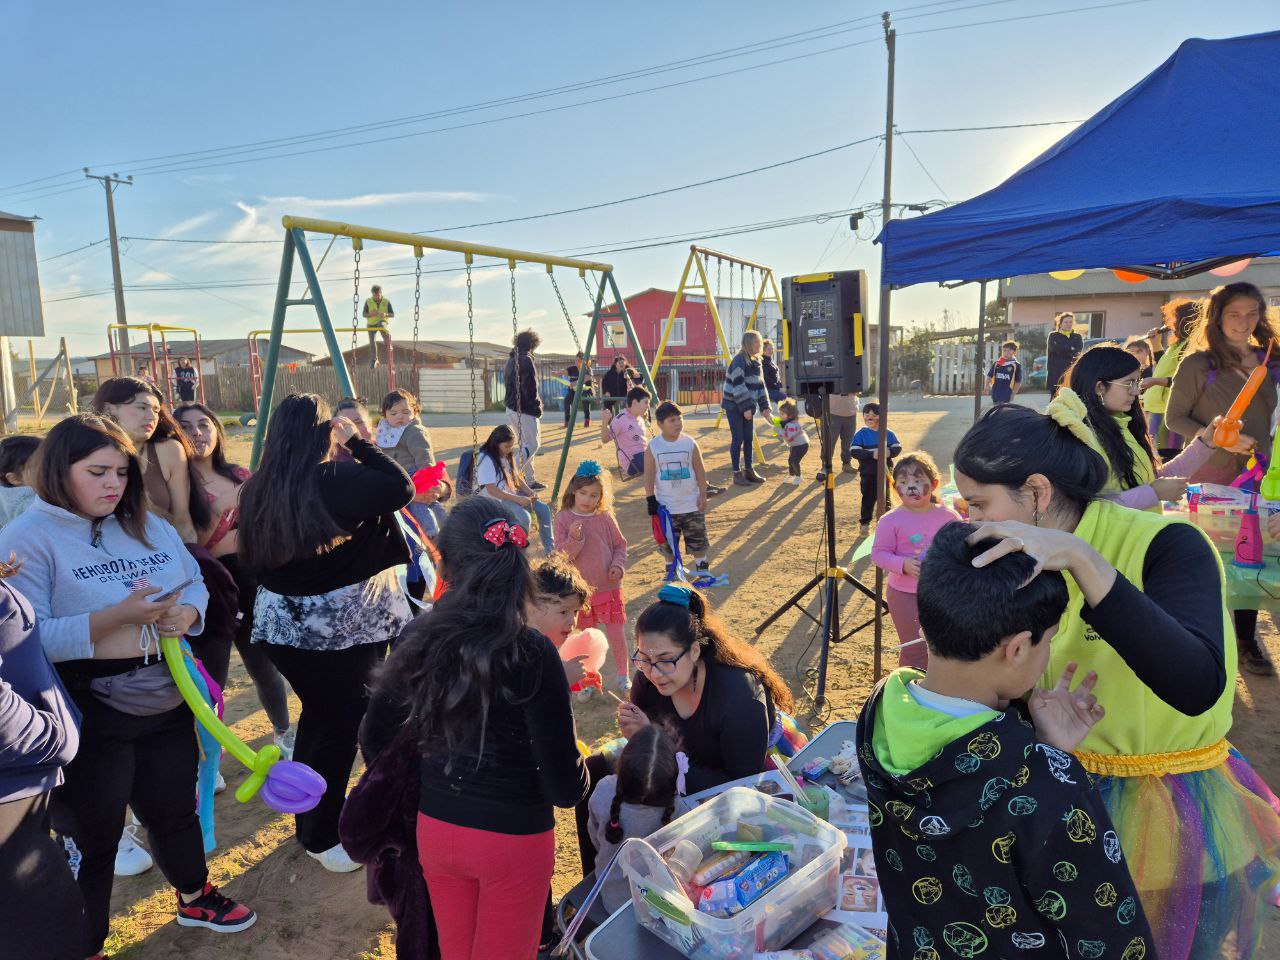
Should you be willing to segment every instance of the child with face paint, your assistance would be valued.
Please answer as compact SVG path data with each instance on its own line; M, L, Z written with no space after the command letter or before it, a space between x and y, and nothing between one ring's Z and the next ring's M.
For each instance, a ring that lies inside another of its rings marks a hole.
M899 665L927 669L928 648L920 639L920 629L916 596L921 560L936 532L950 521L962 519L954 511L942 505L937 495L940 479L938 468L926 452L916 451L906 455L893 467L892 480L900 505L885 514L877 526L871 555L874 563L889 574L886 601L901 644L911 644L899 650Z

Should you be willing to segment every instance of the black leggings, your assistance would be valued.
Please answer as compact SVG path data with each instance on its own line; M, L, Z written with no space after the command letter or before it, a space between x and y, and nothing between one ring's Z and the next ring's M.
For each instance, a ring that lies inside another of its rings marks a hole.
M295 829L298 840L306 850L315 853L323 852L339 844L338 823L356 753L358 732L369 700L368 682L370 673L385 651L386 643L362 644L340 650L319 651L265 643L269 658L289 682L301 701L302 711L297 725L294 760L308 765L325 779L327 788L319 804L312 810L295 816Z
M876 479L880 474L876 461L868 457L860 462L859 478L861 494L860 521L863 525L870 523L876 507L878 493L876 483Z
M1232 610L1237 642L1240 646L1246 648L1257 648L1256 631L1258 616L1258 610Z
M274 666L262 645L255 645L250 640L253 624L253 611L257 588L256 578L242 567L236 553L217 558L234 578L239 592L239 610L241 615L234 634L234 644L248 673L254 684L258 698L275 730L282 732L290 727L287 697L288 693L284 678ZM225 644L212 644L199 650L198 654L211 677L221 686L225 687L230 667L230 646Z
M202 834L197 815L195 791L198 761L198 748L193 715L185 704L156 716L132 716L108 707L73 680L67 685L83 716L79 752L65 769L65 784L53 793L52 825L67 843L73 862L79 856L77 881L84 901L89 937L88 956L100 951L108 933L115 856L125 822L125 806L131 808L147 831L153 859L170 884L184 894L200 892L207 880Z
M808 444L803 444L789 448L788 463L788 471L790 476L800 476L802 462L809 450Z
M48 821L49 793L43 793L27 798L0 803L0 942L5 956L51 960L82 960L90 954L82 899L62 848L50 835Z

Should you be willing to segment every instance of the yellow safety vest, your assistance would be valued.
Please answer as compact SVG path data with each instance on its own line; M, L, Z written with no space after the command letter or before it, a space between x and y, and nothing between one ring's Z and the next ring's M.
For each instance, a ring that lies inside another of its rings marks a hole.
M366 300L364 311L367 326L385 326L389 318L387 311L390 305L389 300L385 297L377 302L371 297Z

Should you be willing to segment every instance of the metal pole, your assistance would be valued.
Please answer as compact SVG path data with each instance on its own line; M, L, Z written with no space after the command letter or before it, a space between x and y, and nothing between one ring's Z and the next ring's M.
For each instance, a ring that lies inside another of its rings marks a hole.
M987 281L980 282L980 298L977 331L977 342L975 356L976 377L974 403L974 422L976 423L981 414L981 402L983 390L985 383L984 344L985 314L986 290Z
M258 401L258 411L251 456L251 469L256 469L261 455L275 384L280 345L289 295L295 251L294 233L290 229L285 235L280 273L269 341L267 363L262 372L262 383Z
M877 375L880 411L877 469L877 519L883 515L887 506L887 487L881 475L885 472L888 460L889 400L889 355L891 287L883 281L884 258L882 245L882 279L879 302L879 358ZM882 212L882 231L886 228L892 216L891 197L894 118L894 80L896 32L890 27L890 15L886 11L882 16L887 52L887 94ZM884 597L884 571L877 565L873 665L873 677L878 682L882 668L883 632L883 610L879 601Z
M579 410L583 399L583 386L591 369L593 347L595 346L596 334L601 322L600 318L606 287L607 276L602 274L598 286L592 313L592 319L583 350L583 366L580 371L579 388L575 390L570 410L570 417L557 466L556 474L552 489L552 504L558 503L561 486ZM637 343L636 348L643 365L644 359ZM488 379L486 366L486 385Z
M125 179L119 179L117 173L106 176L95 176L90 174L88 168L84 168L85 177L100 181L105 189L110 242L117 323L123 325L127 323L123 291L117 231L114 213L113 190L115 185L132 185L132 175ZM130 357L128 329L121 327L119 333L121 348L126 357Z

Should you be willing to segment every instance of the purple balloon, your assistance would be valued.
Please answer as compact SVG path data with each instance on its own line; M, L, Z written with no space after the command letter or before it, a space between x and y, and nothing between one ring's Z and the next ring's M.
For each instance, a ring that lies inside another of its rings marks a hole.
M273 764L261 789L260 796L271 809L281 813L296 814L311 810L318 804L326 789L326 782L318 773L305 764L282 759Z

